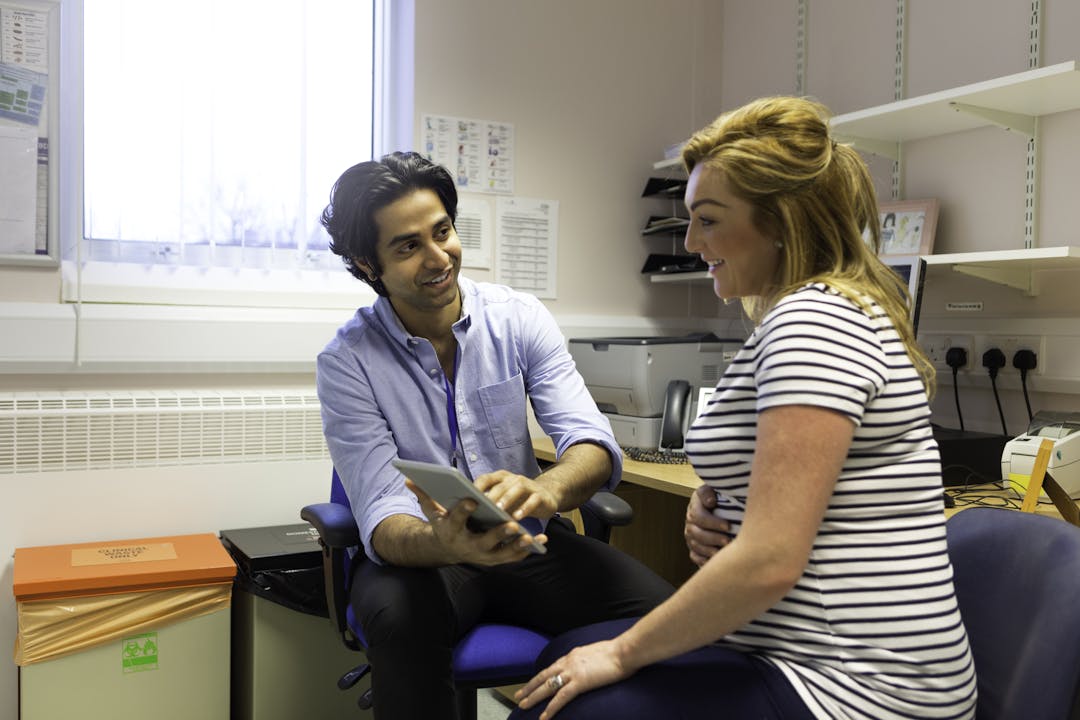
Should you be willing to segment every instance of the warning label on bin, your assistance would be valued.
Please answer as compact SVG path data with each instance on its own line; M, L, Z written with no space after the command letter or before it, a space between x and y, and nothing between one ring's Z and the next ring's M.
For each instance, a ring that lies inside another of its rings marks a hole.
M72 548L71 553L71 563L73 567L127 563L169 560L175 560L177 556L173 543L147 543L135 545L117 545L82 548Z
M122 640L122 668L124 673L131 673L158 669L158 640L156 631L127 637Z

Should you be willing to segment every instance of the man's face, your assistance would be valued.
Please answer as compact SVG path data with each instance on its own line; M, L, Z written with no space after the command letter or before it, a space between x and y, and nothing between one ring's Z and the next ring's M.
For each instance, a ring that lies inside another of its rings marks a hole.
M378 236L376 255L382 268L381 279L395 310L408 327L410 318L438 311L458 301L457 284L461 261L461 245L450 218L437 194L429 189L421 189L406 195L375 213ZM370 267L361 262L364 270L370 274Z

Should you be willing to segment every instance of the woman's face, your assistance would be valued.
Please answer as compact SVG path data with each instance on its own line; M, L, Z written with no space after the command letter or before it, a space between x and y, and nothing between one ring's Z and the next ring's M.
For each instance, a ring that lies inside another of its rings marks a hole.
M715 295L723 299L763 295L774 282L779 264L780 251L775 238L767 237L758 230L752 221L753 205L731 193L726 176L720 171L698 164L690 174L685 195L685 204L690 214L690 223L685 240L686 251L699 255L709 266L708 272L713 279Z

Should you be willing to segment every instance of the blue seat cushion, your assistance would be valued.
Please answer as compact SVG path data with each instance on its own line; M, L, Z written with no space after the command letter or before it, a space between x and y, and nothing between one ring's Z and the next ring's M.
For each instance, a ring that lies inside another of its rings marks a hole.
M533 676L535 660L551 638L543 634L523 627L497 624L480 624L472 629L456 646L453 658L454 677L456 682L486 686L519 681Z
M523 627L497 624L479 624L467 633L456 646L453 656L454 682L482 687L490 687L519 681L532 677L535 661L550 639L547 635ZM367 645L351 606L347 610L347 622L361 643Z

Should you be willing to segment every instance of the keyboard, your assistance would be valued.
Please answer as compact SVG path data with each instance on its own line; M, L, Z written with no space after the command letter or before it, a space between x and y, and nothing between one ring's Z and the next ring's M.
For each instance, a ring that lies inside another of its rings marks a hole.
M660 450L655 448L622 447L624 454L629 458L636 461L664 464L687 464L686 454Z

